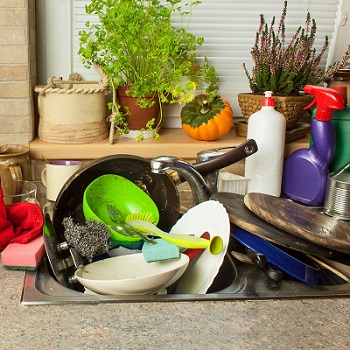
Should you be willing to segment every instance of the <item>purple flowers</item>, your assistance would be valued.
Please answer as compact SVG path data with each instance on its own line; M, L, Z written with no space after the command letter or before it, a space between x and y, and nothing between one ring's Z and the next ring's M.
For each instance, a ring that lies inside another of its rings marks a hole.
M317 29L315 20L311 18L310 13L307 13L304 29L300 26L296 31L289 44L286 43L285 32L285 21L287 10L287 1L285 1L277 32L274 31L275 17L272 18L270 25L267 24L263 14L260 15L260 25L257 33L254 46L251 51L251 54L254 64L251 75L247 69L245 63L243 65L244 70L249 82L250 87L253 93L262 93L268 90L273 91L275 95L297 95L303 88L305 84L318 85L328 79L340 68L347 62L350 56L350 51L349 47L344 55L341 63L335 63L325 71L319 68L319 64L322 57L329 47L328 37L326 36L321 52L317 54L316 50L313 46Z

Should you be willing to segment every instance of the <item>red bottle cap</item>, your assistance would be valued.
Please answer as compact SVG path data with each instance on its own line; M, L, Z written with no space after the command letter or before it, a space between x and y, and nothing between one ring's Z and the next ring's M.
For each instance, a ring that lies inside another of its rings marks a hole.
M273 98L272 97L273 92L271 91L267 91L265 92L264 93L265 97L261 102L261 106L266 107L273 107L275 106L275 102Z

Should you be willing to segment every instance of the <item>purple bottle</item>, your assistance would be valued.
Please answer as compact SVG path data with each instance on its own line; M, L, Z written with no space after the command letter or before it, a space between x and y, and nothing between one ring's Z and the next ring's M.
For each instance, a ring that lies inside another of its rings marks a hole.
M284 166L284 172L282 188L284 195L298 202L312 206L321 206L324 202L328 176L328 168L329 164L333 159L335 152L336 143L334 127L331 122L333 110L340 110L344 108L344 102L340 94L333 89L310 85L306 85L303 90L307 93L311 94L316 98L304 109L308 109L317 105L316 115L311 122L311 133L313 144L311 148L298 150L291 154L287 159Z

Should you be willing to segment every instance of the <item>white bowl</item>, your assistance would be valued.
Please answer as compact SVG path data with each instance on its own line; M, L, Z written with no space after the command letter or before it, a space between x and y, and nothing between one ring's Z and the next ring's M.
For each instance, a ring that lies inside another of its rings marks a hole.
M85 287L99 294L112 295L138 295L155 293L160 289L166 288L177 281L185 271L189 262L189 257L181 253L180 259L147 263L144 258L143 254L139 253L114 257L91 263L77 270L75 275L80 283Z

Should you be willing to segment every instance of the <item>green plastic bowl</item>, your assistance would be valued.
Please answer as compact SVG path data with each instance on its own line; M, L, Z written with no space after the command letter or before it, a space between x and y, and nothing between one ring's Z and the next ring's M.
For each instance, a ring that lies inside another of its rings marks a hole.
M107 174L97 178L92 182L88 186L84 192L83 201L83 212L86 220L91 219L102 222L107 225L111 225L115 224L110 217L106 206L110 204L116 207L125 219L129 214L142 213L147 212L152 214L157 225L159 218L159 212L157 207L153 200L147 194L131 181L121 176L113 174ZM134 242L142 240L139 236L125 236L108 227L108 229L111 234L111 240L115 242Z

